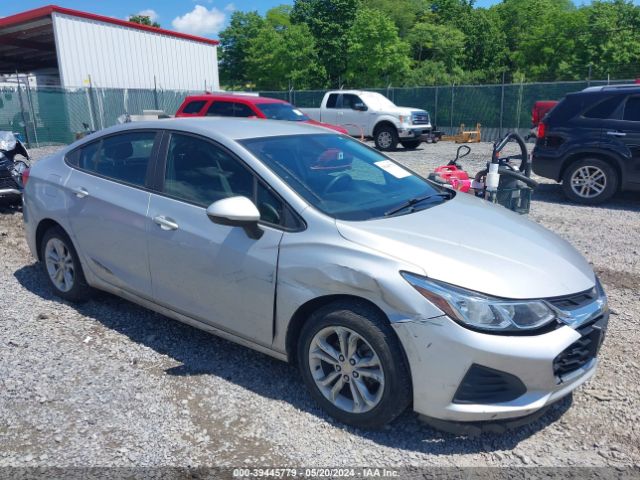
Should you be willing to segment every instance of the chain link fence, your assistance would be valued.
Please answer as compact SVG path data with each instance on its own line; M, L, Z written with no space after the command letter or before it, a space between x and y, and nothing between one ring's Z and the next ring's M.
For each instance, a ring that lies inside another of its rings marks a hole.
M78 134L88 130L99 130L118 123L118 118L125 114L140 115L145 110L161 110L170 115L174 114L186 96L203 92L130 89L28 87L16 86L0 87L0 130L10 130L20 133L30 147L51 144L66 144L72 142ZM495 85L461 85L403 88L367 89L383 94L398 105L428 110L438 128L448 134L456 133L462 123L468 128L473 128L479 122L482 126L483 140L493 140L506 131L517 130L525 134L531 128L531 108L537 100L559 100L568 93L578 91L590 86L627 83L632 80L537 83ZM260 91L259 95L286 100L303 109L319 106L327 90L291 91Z

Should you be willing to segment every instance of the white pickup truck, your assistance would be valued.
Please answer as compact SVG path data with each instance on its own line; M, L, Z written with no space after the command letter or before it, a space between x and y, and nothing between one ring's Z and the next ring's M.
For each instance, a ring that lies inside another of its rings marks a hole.
M429 139L433 128L428 111L424 110L397 106L383 95L375 92L352 90L337 90L327 92L324 97L320 108L303 109L308 116L317 121L341 126L347 129L352 136L373 138L376 146L379 150L388 151L394 150L400 142L406 149L413 149L418 147L422 141Z

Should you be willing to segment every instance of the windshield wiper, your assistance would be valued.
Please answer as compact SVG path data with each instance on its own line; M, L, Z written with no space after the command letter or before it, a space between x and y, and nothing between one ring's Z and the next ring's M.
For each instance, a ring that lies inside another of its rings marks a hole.
M445 199L449 199L453 198L454 194L453 192L441 192L418 197L412 198L408 200L402 204L384 213L384 216L390 216L400 212L408 208L413 207L419 203L435 198L439 197Z

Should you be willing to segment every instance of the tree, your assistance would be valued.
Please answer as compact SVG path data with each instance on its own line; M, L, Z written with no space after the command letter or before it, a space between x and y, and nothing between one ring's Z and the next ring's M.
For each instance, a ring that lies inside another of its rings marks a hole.
M256 88L264 90L287 90L292 87L298 89L321 88L326 85L326 73L318 59L313 36L305 24L283 26L281 22L274 24L267 22L262 28L255 40L249 48L246 64L248 75L255 84Z
M235 11L232 15L228 27L219 33L221 52L220 70L221 82L228 87L237 87L244 88L254 82L248 73L247 56L250 48L255 42L266 21L256 11L248 12Z
M347 60L344 54L347 46L349 31L355 19L359 4L359 0L295 0L291 15L292 23L303 23L307 25L315 39L316 49L320 61L327 73L331 86L338 86L347 69Z
M482 81L494 81L499 79L504 71L508 60L507 40L499 15L491 10L477 8L465 17L464 21L455 25L465 34L464 60L462 66L467 72L475 72L475 76Z
M640 56L640 7L629 1L621 0L608 1L596 0L590 5L580 9L583 15L584 23L582 33L577 39L576 46L579 64L588 70L588 65L592 65L592 74L601 78L606 78L609 74L614 78L634 78L639 74L638 67L638 60Z
M393 21L397 28L400 37L404 38L417 20L431 11L431 6L427 0L367 0L366 4L367 8L377 10L384 13Z
M571 74L570 66L575 64L575 41L580 29L576 29L579 15L571 0L505 0L494 8L502 19L502 23L506 36L509 58L508 70L514 74L523 74L527 80L548 80Z
M129 17L129 21L135 23L152 27L159 28L162 26L157 22L155 21L151 21L150 17L145 15L132 15Z
M368 87L385 86L391 83L399 84L403 83L409 70L408 45L399 38L396 27L390 18L378 11L366 8L360 8L348 33L347 62L346 76L349 86Z
M265 17L267 22L277 30L280 31L285 29L291 25L291 16L292 6L284 4L273 8L267 11Z
M452 26L422 22L414 25L407 37L413 48L415 60L419 62L426 59L442 63L447 69L450 72L461 63L464 55L465 39L465 35L459 30Z

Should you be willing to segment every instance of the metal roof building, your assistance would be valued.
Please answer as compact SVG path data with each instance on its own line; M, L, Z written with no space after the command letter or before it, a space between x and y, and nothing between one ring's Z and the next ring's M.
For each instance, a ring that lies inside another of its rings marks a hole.
M217 41L84 12L51 5L0 19L0 74L28 74L41 75L49 80L46 84L64 87L83 87L91 83L94 87L109 88L155 88L182 90L219 90L217 56Z

